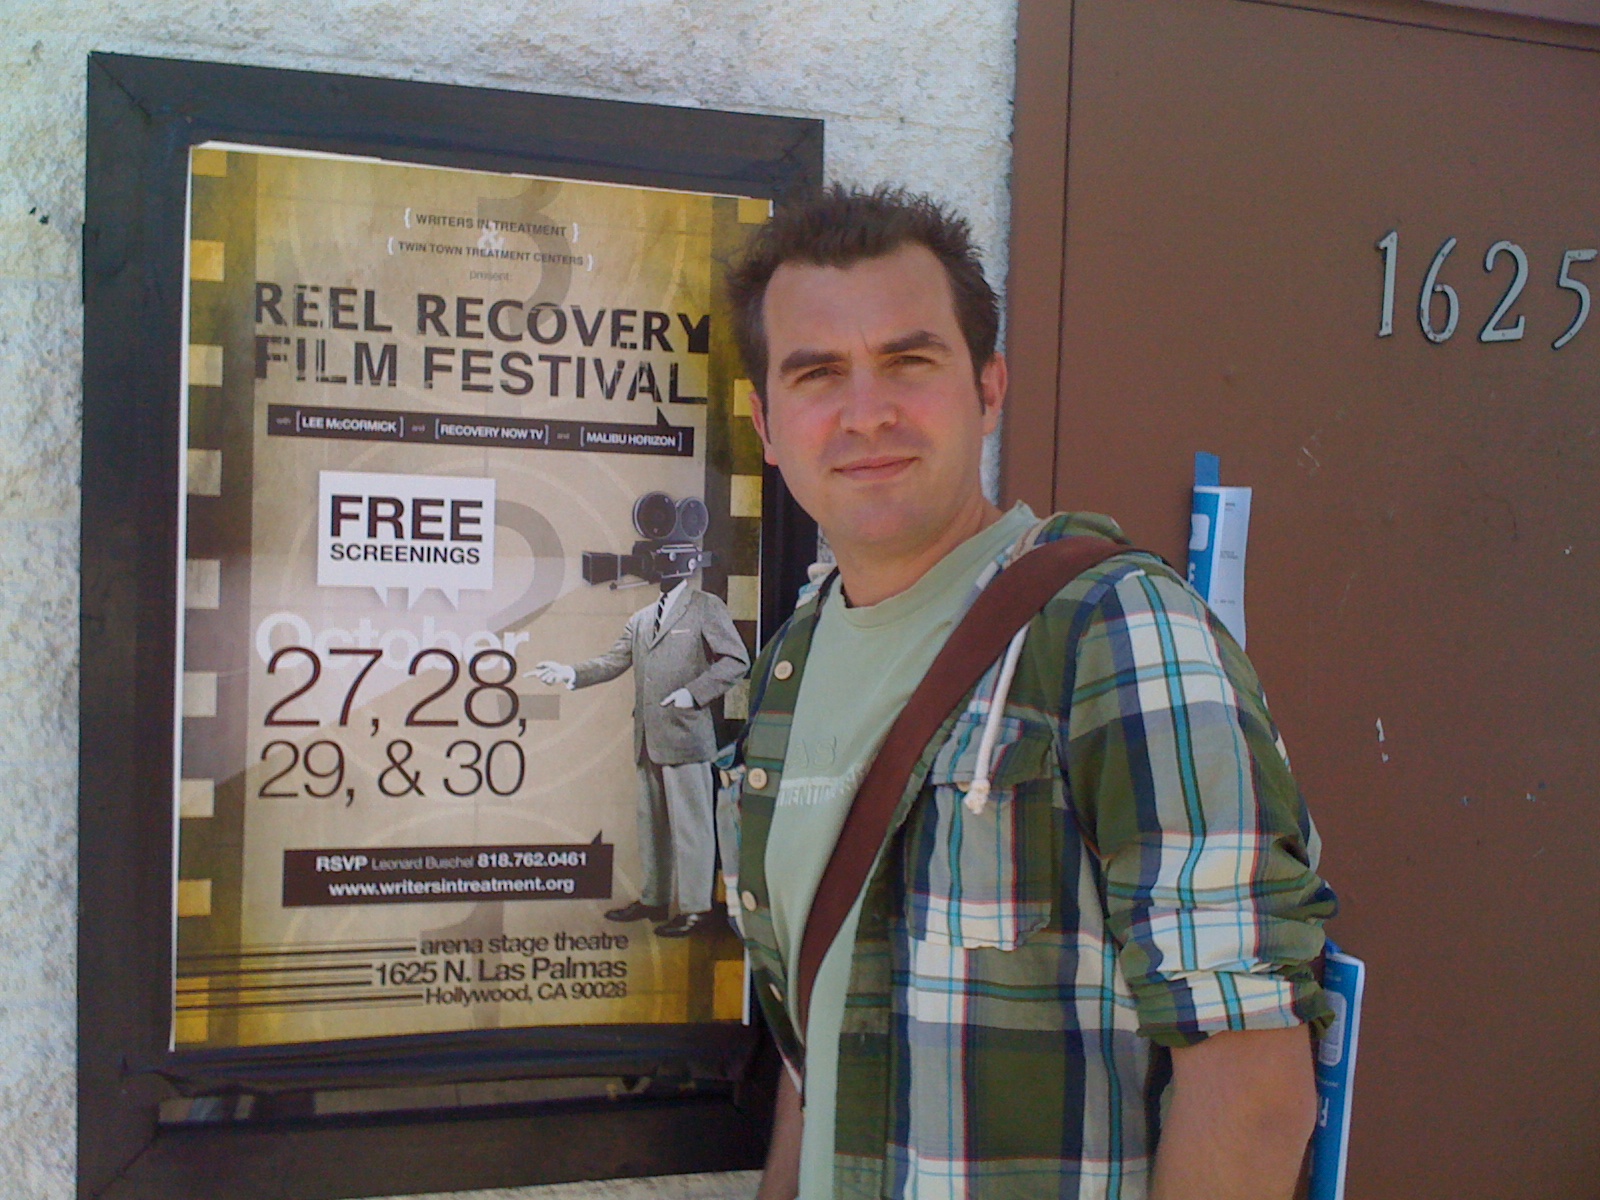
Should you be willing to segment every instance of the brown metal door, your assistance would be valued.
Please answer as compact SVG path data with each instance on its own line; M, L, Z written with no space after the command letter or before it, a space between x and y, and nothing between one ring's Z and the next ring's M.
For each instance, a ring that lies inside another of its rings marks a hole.
M1344 901L1332 934L1370 966L1353 1135L1350 1197L1458 1200L1600 1196L1600 707L1594 698L1600 648L1600 311L1556 350L1582 308L1582 286L1600 292L1600 38L1592 31L1421 4L1341 3L1342 13L1238 0L1079 0L1071 5L1025 4L1019 80L1017 213L1011 339L1024 390L1013 395L1006 487L1037 502L1113 512L1138 542L1182 562L1193 451L1219 452L1225 481L1255 487L1247 594L1252 650L1326 842L1325 871ZM1386 264L1393 262L1389 331L1384 337Z

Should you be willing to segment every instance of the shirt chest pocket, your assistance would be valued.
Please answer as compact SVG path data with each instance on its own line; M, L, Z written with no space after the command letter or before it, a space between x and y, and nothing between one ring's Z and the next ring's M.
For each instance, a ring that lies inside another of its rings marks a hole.
M912 938L951 947L1013 949L1050 920L1057 882L1054 859L1056 794L1060 786L1050 730L1003 716L990 761L991 792L976 813L966 802L975 773L986 713L963 712L936 758L924 784L924 794L906 828L906 917Z

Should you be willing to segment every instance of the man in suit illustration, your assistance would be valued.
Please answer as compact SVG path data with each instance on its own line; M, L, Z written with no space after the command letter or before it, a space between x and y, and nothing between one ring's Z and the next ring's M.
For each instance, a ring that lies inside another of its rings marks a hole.
M710 923L715 845L711 759L718 753L709 703L729 689L748 669L748 652L723 601L695 587L689 578L662 579L660 599L634 614L609 652L575 665L542 660L534 672L546 684L580 688L610 680L633 668L635 685L634 750L639 779L638 822L642 877L640 898L604 914L612 921L653 920L659 937L683 937Z

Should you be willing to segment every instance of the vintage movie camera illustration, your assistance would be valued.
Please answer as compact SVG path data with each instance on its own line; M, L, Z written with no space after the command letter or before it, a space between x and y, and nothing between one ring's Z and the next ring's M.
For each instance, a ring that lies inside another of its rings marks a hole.
M674 938L719 931L713 904L713 876L716 852L711 762L718 752L710 704L729 690L748 670L748 652L723 600L698 588L691 577L715 558L699 546L709 527L709 509L697 496L675 501L662 491L640 495L631 512L638 538L629 554L589 551L582 556L583 578L591 585L606 584L613 589L656 584L660 598L632 614L610 651L576 664L542 660L533 672L544 684L576 689L605 683L632 669L635 689L633 750L638 779L639 897L604 913L606 920L623 923L649 920L657 937Z
M633 504L632 523L639 536L628 554L586 550L582 555L582 576L589 585L607 584L614 589L682 580L715 562L715 554L699 547L711 521L706 504L697 496L675 501L664 492L654 491L643 494Z

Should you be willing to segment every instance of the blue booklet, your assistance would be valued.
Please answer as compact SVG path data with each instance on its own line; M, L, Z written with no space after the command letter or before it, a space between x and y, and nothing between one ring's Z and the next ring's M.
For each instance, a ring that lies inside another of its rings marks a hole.
M1344 1200L1354 1080L1366 966L1362 961L1343 952L1331 939L1327 944L1323 986L1334 1012L1333 1022L1318 1044L1315 1073L1318 1095L1318 1116L1313 1136L1309 1200Z

